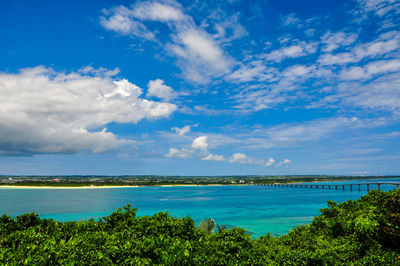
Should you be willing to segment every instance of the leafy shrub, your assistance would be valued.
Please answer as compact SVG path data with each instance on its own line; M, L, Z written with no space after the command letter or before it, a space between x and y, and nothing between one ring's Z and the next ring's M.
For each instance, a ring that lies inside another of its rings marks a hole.
M194 221L189 217L178 219L163 213L158 213L153 216L136 217L136 210L128 205L97 221L92 220L77 222L67 222L63 223L47 219L41 219L34 213L25 214L14 218L4 215L0 217L0 264L50 265L105 265L118 264L147 265L152 264L175 265L333 265L341 264L368 265L396 265L400 252L400 191L383 192L373 191L356 201L351 200L340 204L330 201L327 208L321 209L321 214L313 219L312 224L296 227L287 234L280 237L273 237L269 234L254 240L243 229L235 228L230 230L221 228L217 233L195 227ZM209 228L214 229L216 224L210 222Z

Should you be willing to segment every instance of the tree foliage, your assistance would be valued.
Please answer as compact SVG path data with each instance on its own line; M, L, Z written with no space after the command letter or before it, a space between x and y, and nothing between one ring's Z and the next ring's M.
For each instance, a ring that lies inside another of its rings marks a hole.
M206 219L200 222L199 226L198 226L200 230L201 230L206 234L208 235L214 233L216 226L215 220L211 218L212 219Z
M204 229L199 229L191 218L174 218L165 213L158 213L153 216L138 217L134 208L127 206L98 221L93 220L63 223L47 219L41 219L34 213L25 214L14 218L4 215L0 217L0 263L8 265L22 264L37 265L109 265L113 264L124 265L150 265L154 264L175 265L331 265L343 264L394 265L398 262L400 252L400 191L383 192L373 191L356 201L351 200L340 204L330 201L327 208L321 210L321 215L314 218L311 224L297 227L281 237L274 237L269 234L253 240L243 229L235 228L229 230L221 228L218 232L212 233L216 226L213 219L204 221Z

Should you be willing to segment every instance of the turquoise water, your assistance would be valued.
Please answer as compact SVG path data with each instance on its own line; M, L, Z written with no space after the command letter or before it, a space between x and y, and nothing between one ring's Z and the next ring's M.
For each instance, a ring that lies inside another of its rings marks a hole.
M242 227L252 233L254 237L264 235L269 232L273 235L285 234L296 225L309 223L313 217L319 214L319 209L327 206L326 200L334 200L340 202L352 199L357 199L366 194L365 188L360 192L356 189L352 191L320 189L287 188L256 186L196 186L192 187L148 187L126 188L86 189L22 189L0 188L0 214L5 213L12 216L34 211L44 218L51 218L61 221L95 219L108 215L118 208L130 203L134 207L139 207L138 215L151 215L161 211L165 211L176 217L191 216L197 223L206 218L214 218L217 223L222 225ZM335 184L369 182L375 182L371 180L354 180L346 182L331 182L322 184ZM379 182L400 182L400 178L393 179L375 180ZM382 186L383 191L394 187Z

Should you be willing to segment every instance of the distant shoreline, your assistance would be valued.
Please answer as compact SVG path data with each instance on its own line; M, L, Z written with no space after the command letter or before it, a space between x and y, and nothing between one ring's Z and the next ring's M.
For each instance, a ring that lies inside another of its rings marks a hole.
M16 185L10 184L4 185L0 185L0 189L2 188L15 189L97 189L120 188L128 188L151 187L183 187L216 186L233 186L254 185L271 184L269 185L286 184L293 184L316 183L339 182L344 182L352 180L365 180L373 178L361 178L357 179L342 179L324 180L296 181L296 180L285 182L261 183L256 183L252 184L248 183L218 184L213 183L207 184L168 184L156 185L158 184L150 185L91 185L73 186L51 185L53 186L45 185L44 186L38 185ZM387 179L387 177L377 177L372 179L377 179L382 180Z
M17 185L0 185L0 188L20 189L89 189L116 188L127 188L140 187L138 186L108 186L110 185L102 186L56 186L41 186L31 185L33 186L25 185L21 186Z
M0 188L19 189L96 189L117 188L128 188L149 187L187 187L208 186L229 186L234 185L232 186L245 185L250 185L248 184L176 184L177 185L173 184L169 185L139 185L141 186L135 185L128 185L124 186L118 185L112 186L114 185L96 186L98 185L88 186L41 186L31 185L33 186L25 185L22 186L18 185L0 185Z

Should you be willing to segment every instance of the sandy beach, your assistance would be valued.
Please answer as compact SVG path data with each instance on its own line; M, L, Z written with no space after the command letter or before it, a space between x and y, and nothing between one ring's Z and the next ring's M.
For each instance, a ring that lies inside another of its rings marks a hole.
M150 185L136 186L132 185L122 186L111 186L113 185L97 186L93 185L89 186L29 186L9 185L0 185L0 188L19 189L95 189L116 188L127 188L148 187L188 187L209 186L229 186L250 185L248 184L172 184L168 185Z
M77 187L79 186L74 187L70 186L72 187L64 186L66 187L56 186L28 186L6 185L2 185L4 186L0 186L0 188L20 189L96 189L115 188L127 188L140 187L138 186L85 186Z

